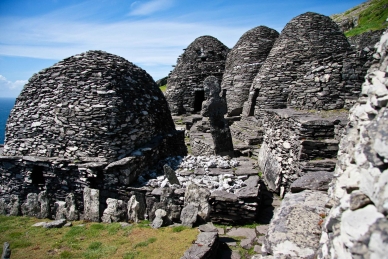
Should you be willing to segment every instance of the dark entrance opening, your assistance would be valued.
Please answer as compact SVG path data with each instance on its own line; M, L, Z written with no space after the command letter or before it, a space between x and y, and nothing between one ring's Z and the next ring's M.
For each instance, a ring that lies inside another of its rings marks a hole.
M43 174L43 167L39 166L34 166L31 174L31 178L32 184L37 185L41 184L45 184L45 180Z
M194 94L195 92L194 101L194 112L200 112L202 109L202 103L205 99L205 95L203 90L201 91L195 91Z

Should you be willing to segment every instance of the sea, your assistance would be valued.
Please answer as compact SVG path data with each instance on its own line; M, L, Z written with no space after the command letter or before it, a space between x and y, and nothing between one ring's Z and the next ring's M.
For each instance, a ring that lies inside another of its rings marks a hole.
M7 120L11 110L13 107L15 103L16 98L0 98L0 144L4 144L5 132L5 128Z

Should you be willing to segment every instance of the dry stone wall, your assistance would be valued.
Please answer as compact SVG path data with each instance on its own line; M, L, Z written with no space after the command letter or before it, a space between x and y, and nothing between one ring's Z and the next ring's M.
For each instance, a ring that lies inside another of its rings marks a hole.
M329 191L330 201L328 205L331 209L323 226L321 241L321 248L318 254L318 258L386 258L388 251L388 223L387 219L388 209L388 110L388 80L387 76L388 68L388 32L386 31L377 46L377 52L373 55L374 63L370 68L362 86L362 94L350 112L348 125L346 129L346 135L342 138L338 155L338 161L335 172L335 178Z
M334 170L338 148L338 142L340 138L347 121L346 117L347 113L346 111L331 113L329 118L321 114L311 114L301 111L297 111L293 109L277 109L275 110L263 110L263 119L264 139L261 146L258 161L260 166L263 171L264 178L269 189L276 192L289 190L292 183L300 177L310 172L322 171L326 171L330 172Z
M258 26L244 33L229 53L227 57L224 74L222 80L221 89L226 92L226 98L228 106L228 116L236 116L241 114L244 102L248 100L249 92L252 82L268 55L275 41L279 35L278 32L265 26Z
M151 77L143 70L123 58L101 51L90 51L66 59L40 72L32 77L19 96L7 122L6 135L6 143L0 158L0 197L6 204L22 203L27 200L29 204L38 203L34 197L44 191L49 201L50 211L55 211L56 207L63 207L69 194L74 194L74 201L82 211L84 207L84 188L92 188L99 191L99 205L101 214L107 205L104 201L110 198L126 200L131 196L129 186L146 170L167 156L184 155L188 152L184 143L184 132L176 130L164 96ZM10 207L6 213L21 214ZM102 215L93 215L94 219Z
M284 28L254 80L250 92L249 100L244 105L243 116L259 115L261 109L280 109L290 107L305 109L337 109L349 106L359 94L363 76L362 63L358 56L354 54L345 36L334 22L328 17L315 13L307 12L292 19Z
M174 125L164 96L153 80L145 71L122 58L102 51L91 51L70 57L34 75L25 86L18 98L7 122L4 155L12 156L70 157L75 159L99 157L111 161L125 157L137 148L152 140L156 135L165 135L174 130Z
M210 36L203 36L198 38L185 49L183 54L178 58L176 66L168 78L166 96L172 114L176 115L186 113L200 112L202 103L206 97L203 87L203 82L206 77L210 76L214 76L221 82L225 67L225 63L229 49L229 48L215 38Z

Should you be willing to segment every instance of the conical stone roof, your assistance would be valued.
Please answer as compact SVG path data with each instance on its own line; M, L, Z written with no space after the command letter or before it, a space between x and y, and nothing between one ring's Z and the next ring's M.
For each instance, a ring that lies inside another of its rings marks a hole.
M31 77L19 96L7 122L4 155L9 156L79 157L98 157L110 160L125 157L138 147L143 145L159 135L165 135L175 130L165 97L149 74L145 71L121 57L101 51L88 51L88 52L69 57Z
M194 40L188 47L187 47L182 55L177 59L177 64L168 79L166 97L172 114L180 114L188 112L196 112L200 111L200 101L196 100L198 96L198 92L203 92L203 82L205 78L212 75L217 77L220 82L225 68L225 63L229 50L230 49L217 39L211 36L202 36Z

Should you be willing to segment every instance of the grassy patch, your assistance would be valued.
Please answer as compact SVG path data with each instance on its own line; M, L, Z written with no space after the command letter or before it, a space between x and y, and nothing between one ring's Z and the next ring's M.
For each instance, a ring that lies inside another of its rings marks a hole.
M172 228L172 231L175 232L180 232L188 228L184 226L176 226Z
M379 30L386 28L388 24L386 20L388 17L388 0L376 0L371 2L371 5L360 13L359 17L358 26L346 32L345 35L348 37L358 35L368 31L372 31Z
M167 89L167 85L164 85L159 87L162 92L165 93Z
M73 227L56 229L47 229L39 227L32 227L32 225L44 220L26 217L7 217L0 214L0 227L2 230L0 236L0 243L9 242L12 250L12 258L113 258L163 258L167 259L174 258L180 258L186 249L191 246L191 241L196 239L198 233L196 229L184 229L178 232L174 231L170 228L153 229L148 226L149 221L143 221L139 224L135 224L129 227L123 228L117 223L109 224L99 223L83 222L79 221L73 222ZM0 247L0 255L2 252L2 244Z

